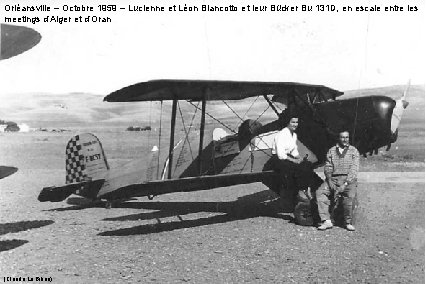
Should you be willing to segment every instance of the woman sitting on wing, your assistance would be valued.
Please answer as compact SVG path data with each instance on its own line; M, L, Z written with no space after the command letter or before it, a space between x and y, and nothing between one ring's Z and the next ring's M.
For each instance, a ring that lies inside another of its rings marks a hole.
M275 170L283 177L286 176L290 177L294 180L296 188L295 195L298 190L306 190L310 185L312 177L312 170L304 164L300 164L306 159L301 159L298 151L297 140L297 135L295 132L299 123L299 119L297 114L288 114L283 119L285 127L276 134L273 145L272 150Z

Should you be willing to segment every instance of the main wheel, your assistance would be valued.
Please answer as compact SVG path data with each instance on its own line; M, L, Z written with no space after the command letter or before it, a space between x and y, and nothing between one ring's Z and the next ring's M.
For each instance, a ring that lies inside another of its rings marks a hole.
M311 205L310 202L299 202L296 206L294 210L294 216L296 220L297 224L304 226L312 226L314 223L314 218Z

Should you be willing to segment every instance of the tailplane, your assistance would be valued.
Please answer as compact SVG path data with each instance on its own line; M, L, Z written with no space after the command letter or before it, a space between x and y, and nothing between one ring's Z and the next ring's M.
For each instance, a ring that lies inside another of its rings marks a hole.
M50 201L55 202L62 201L72 194L76 194L91 199L96 199L99 191L103 185L109 169L109 166L100 141L95 135L88 133L84 133L72 137L67 144L66 149L66 178L64 186L45 187L40 193L38 198L40 202Z

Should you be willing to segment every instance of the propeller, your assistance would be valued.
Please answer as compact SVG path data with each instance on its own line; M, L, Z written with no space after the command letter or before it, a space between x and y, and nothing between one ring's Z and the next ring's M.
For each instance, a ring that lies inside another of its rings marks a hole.
M396 101L396 104L393 110L393 112L391 120L391 130L393 135L397 135L397 131L403 114L409 103L406 99L407 94L410 87L410 81L409 81L405 90L401 98Z

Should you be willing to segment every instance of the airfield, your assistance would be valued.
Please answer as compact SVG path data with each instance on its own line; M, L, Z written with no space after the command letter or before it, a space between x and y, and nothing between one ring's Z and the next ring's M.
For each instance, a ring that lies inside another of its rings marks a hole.
M72 195L67 202L53 203L40 203L36 198L43 187L63 184L65 180L64 157L66 143L74 134L91 131L100 139L112 169L132 160L146 156L156 131L133 132L125 131L126 127L137 122L142 125L141 113L132 107L110 106L110 113L97 106L72 99L36 95L24 105L14 106L12 98L7 106L0 107L0 114L10 113L9 120L25 118L24 122L34 127L60 127L71 130L66 132L0 133L0 164L19 168L15 174L0 180L0 277L51 277L54 283L334 283L424 283L425 217L424 90L423 86L414 89L409 98L410 104L401 124L398 140L387 153L383 149L376 155L361 159L358 193L360 204L354 233L338 227L322 232L313 227L303 227L294 223L292 216L281 212L278 197L260 183L242 185L199 192L166 194L153 199L139 198L118 205L112 209L105 209L103 203L87 207L84 199ZM83 108L76 116L72 110L79 105ZM89 100L101 100L103 97L87 96ZM396 95L404 87L393 87ZM67 105L68 111L54 106ZM33 125L37 120L44 125ZM109 124L101 122L110 119Z

